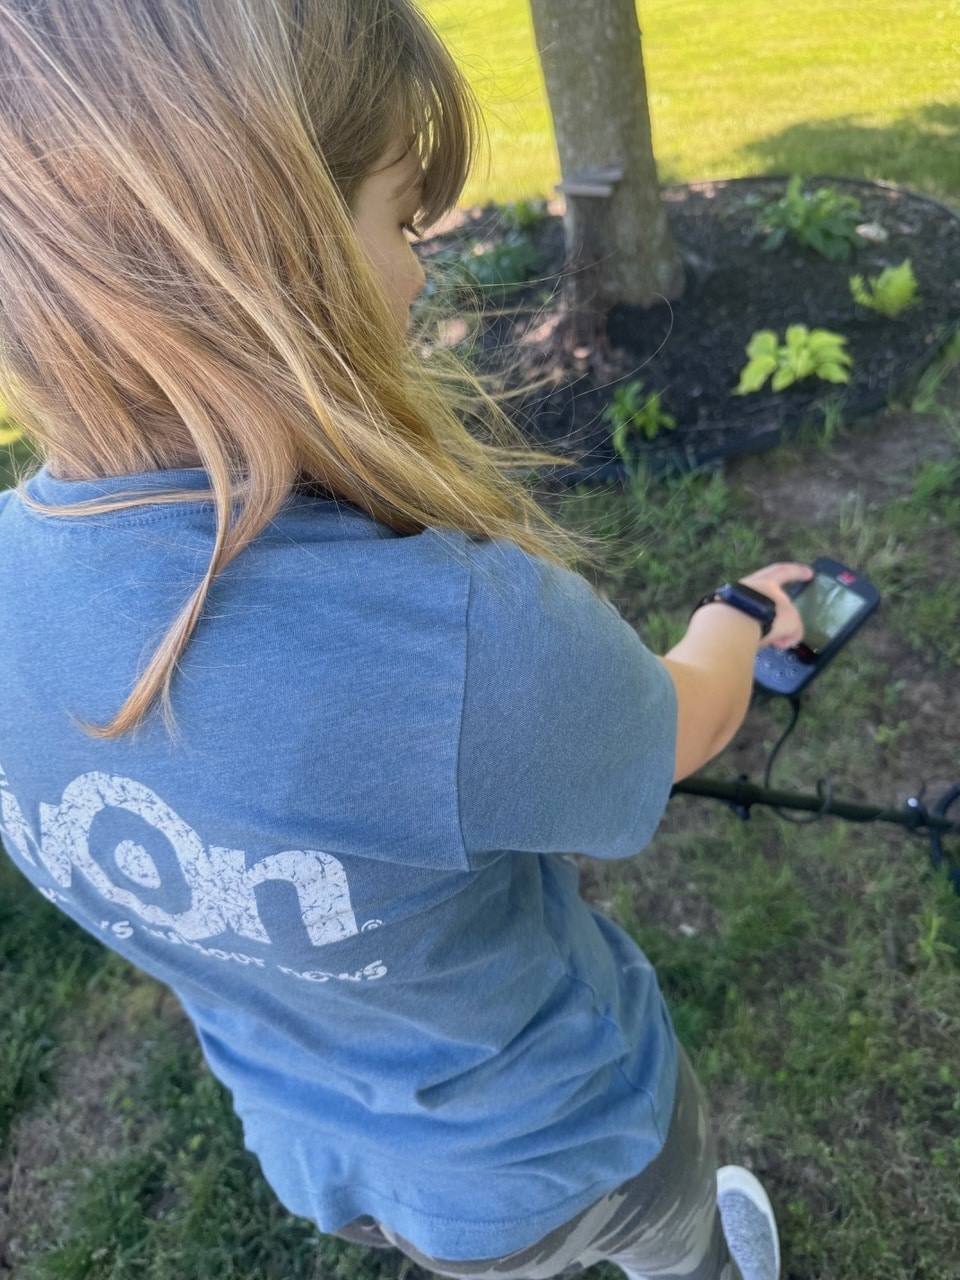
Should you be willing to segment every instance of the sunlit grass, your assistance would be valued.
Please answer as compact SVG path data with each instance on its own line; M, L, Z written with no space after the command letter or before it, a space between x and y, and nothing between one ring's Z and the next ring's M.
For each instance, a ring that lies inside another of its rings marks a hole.
M881 0L838 5L832 0L793 0L773 6L759 0L717 5L714 0L643 0L640 10L655 149L664 182L764 172L832 173L903 182L937 195L960 199L960 0ZM478 173L465 193L465 204L550 193L559 174L527 0L494 0L479 6L469 0L425 0L424 7L465 66L485 109L491 140L491 170Z

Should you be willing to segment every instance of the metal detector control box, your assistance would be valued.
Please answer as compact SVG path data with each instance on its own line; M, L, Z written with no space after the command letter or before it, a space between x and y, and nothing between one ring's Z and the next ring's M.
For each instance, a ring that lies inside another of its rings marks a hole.
M879 604L880 595L876 588L859 573L825 556L813 562L814 577L806 582L793 584L786 589L796 604L804 623L804 642L785 651L766 646L757 652L754 669L755 684L771 693L791 696L799 693L827 664L862 625Z

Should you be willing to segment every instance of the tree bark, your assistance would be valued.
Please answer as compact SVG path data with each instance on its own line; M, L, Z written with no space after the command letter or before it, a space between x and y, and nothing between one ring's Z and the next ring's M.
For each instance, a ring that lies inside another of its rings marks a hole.
M606 314L616 302L648 307L661 298L676 300L684 291L683 261L668 226L654 158L640 33L634 0L531 0L533 23L553 121L566 203L567 290L577 341L588 346L602 340Z

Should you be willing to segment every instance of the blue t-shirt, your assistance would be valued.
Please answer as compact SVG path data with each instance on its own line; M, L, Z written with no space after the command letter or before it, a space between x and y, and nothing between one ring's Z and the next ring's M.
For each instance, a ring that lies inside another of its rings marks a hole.
M676 1081L674 1036L651 967L632 941L580 899L574 853L622 859L649 841L670 794L676 705L671 679L630 627L579 578L504 544L433 530L402 538L358 511L312 496L292 496L273 523L220 575L173 682L174 731L158 715L121 739L95 740L80 726L110 720L201 575L211 550L215 521L200 470L68 484L42 470L25 488L41 504L68 505L105 494L197 488L195 503L151 504L108 514L42 516L13 492L0 495L0 815L5 846L28 879L84 927L174 990L197 1028L209 1066L231 1091L249 1144L283 1203L329 1232L368 1214L434 1258L489 1258L530 1244L648 1164L663 1144Z

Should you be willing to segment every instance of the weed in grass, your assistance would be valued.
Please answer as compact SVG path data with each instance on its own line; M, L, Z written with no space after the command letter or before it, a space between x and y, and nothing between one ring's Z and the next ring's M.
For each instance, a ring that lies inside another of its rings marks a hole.
M802 945L813 923L812 912L797 884L791 868L787 864L773 869L765 858L755 857L749 866L741 869L742 878L731 909L726 934L726 944L737 967L752 966L759 972L764 972L766 980L776 980L773 971L781 954L787 953L789 968L796 969L795 949Z
M946 523L956 530L960 530L960 457L944 461L936 460L924 463L914 476L912 496L897 504L897 514L902 519L905 536L915 531L918 524L929 528L930 522Z
M32 1274L45 1280L92 1280L100 1277L121 1280L149 1274L149 1242L150 1218L143 1208L156 1199L162 1190L162 1163L155 1154L147 1152L96 1170L96 1175L80 1191L74 1201L73 1211L83 1223L83 1230L46 1254L32 1270Z
M47 1032L48 1020L47 1010L20 1003L11 1008L7 999L2 1010L4 1032L0 1045L0 1141L5 1141L16 1116L36 1098L41 1096L49 1079L54 1042Z
M842 501L834 537L836 554L842 557L846 563L856 566L883 587L889 587L891 578L906 576L916 567L917 554L910 551L891 529L886 509L869 509L861 489L854 494Z
M903 719L893 724L886 723L877 725L872 731L873 742L879 747L894 751L908 732L910 728L909 723Z
M637 628L648 648L655 653L662 654L669 652L681 639L685 631L688 620L685 616L656 610L652 610L644 614L643 618L637 620Z
M929 968L939 968L949 971L957 967L958 949L944 938L945 919L936 906L928 904L922 912L912 918L917 928L916 948L920 963Z
M623 886L614 893L614 915L641 946L655 966L680 1039L695 1054L743 1013L743 1002L756 987L774 986L803 968L802 949L813 919L789 865L772 866L759 848L757 831L731 820L723 839L707 838L684 847L697 872L698 891L706 893L725 922L717 932L683 921L669 928L643 920L630 891Z
M845 403L843 395L826 397L813 407L821 414L819 421L814 420L803 424L797 431L797 439L800 444L812 443L822 451L827 451L832 447L843 430L845 423L844 415Z
M581 489L565 495L557 504L558 518L593 540L596 550L598 588L617 597L624 615L636 623L650 647L661 653L678 639L689 617L689 601L703 595L704 584L743 571L744 563L761 563L766 551L754 525L730 516L733 498L722 475L704 471L669 477L654 476L641 466L625 488L599 490Z
M544 502L549 504L570 528L605 545L600 550L605 551L628 536L635 524L636 517L626 494L620 487L612 484L604 487L589 485L574 486L558 497L544 496Z
M952 578L939 579L929 571L931 565L949 555L960 528L960 461L953 459L927 461L916 473L911 494L890 504L882 516L883 523L900 547L911 546L923 549L902 559L897 571L888 575L887 588L895 628L918 653L942 671L960 665L960 602Z

